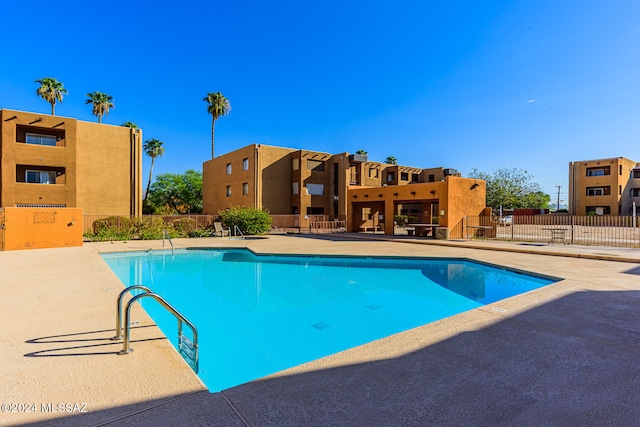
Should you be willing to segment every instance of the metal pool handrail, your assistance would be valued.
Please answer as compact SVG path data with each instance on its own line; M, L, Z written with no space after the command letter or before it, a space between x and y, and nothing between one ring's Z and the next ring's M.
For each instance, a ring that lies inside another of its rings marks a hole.
M243 239L245 238L244 235L238 226L239 225L234 225L234 237L236 237L240 236L241 239Z
M172 257L174 254L174 245L166 229L163 229L163 248L164 246L165 235L168 240L169 240L172 250Z
M122 300L125 295L130 291L136 289L142 290L147 293L152 293L151 289L145 286L141 285L132 285L123 290L119 295L117 301L116 330L115 328L116 335L110 340L118 340L122 339Z
M139 285L135 285L126 289L120 294L122 295L133 288L145 288L146 292L134 296L127 304L125 311L125 319L123 349L117 354L122 355L131 353L133 350L130 346L130 316L131 306L138 300L146 297L150 297L156 300L166 309L178 319L178 339L179 351L191 359L193 364L193 368L196 373L198 372L199 355L198 336L197 328L187 319L164 299L159 295L150 291L146 287ZM182 323L186 324L192 329L193 335L193 343L187 337L182 334ZM118 307L121 306L120 302L121 298L119 297ZM113 339L120 339L119 335Z

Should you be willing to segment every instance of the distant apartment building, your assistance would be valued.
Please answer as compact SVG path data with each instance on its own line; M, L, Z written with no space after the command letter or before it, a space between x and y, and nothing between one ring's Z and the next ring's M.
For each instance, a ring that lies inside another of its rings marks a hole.
M335 154L302 149L292 149L257 144L253 144L207 161L203 165L203 209L205 213L214 215L230 206L251 206L267 210L274 215L323 215L347 220L347 229L356 230L366 223L392 232L394 215L403 214L415 216L417 222L430 223L438 221L446 227L450 210L446 207L450 205L457 221L465 214L478 215L485 208L486 198L484 181L478 182L462 178L456 170L439 167L426 169L369 161L366 156L344 152ZM390 187L396 188L411 185L411 189L406 191L391 191ZM456 198L448 198L447 191L455 186ZM371 193L352 193L357 189L369 189ZM449 182L450 178L463 180L454 185Z
M87 122L65 117L2 109L0 113L0 208L9 207L67 207L82 208L84 214L109 215L141 215L142 199L142 131L124 127Z
M404 185L411 183L443 181L446 175L459 175L456 170L440 168L424 169L368 161L367 156L346 153L332 154L308 150L300 150L256 144L252 144L203 163L203 204L205 213L212 214L231 205L252 206L266 209L273 214L296 214L342 216L347 214L347 188L352 187L370 187Z
M640 214L640 165L634 161L623 157L578 161L569 163L569 214L580 216L590 214L623 216L632 214L633 202L637 203L636 210Z

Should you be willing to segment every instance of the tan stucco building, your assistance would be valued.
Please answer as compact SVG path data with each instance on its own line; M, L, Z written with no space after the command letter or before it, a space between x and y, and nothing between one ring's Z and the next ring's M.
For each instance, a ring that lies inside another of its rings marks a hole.
M640 213L638 206L640 206L640 165L634 161L623 157L578 161L569 163L569 214L581 216L591 212L601 215L631 215L633 202L637 204L636 211Z
M61 208L65 207L82 208L84 215L140 215L142 205L142 134L140 130L117 126L80 121L72 118L2 109L0 113L0 208L11 207L44 207Z
M335 219L339 218L347 220L347 229L357 231L365 221L363 212L367 212L376 227L384 228L386 234L393 234L393 220L380 222L378 218L404 214L415 216L421 222L431 223L438 220L444 227L451 221L460 219L465 215L481 215L486 203L486 190L484 181L461 178L455 169L436 168L424 169L369 161L367 156L345 153L333 154L308 150L300 150L256 144L252 144L203 163L203 209L206 214L216 215L219 211L231 206L251 206L268 210L273 215L325 215Z

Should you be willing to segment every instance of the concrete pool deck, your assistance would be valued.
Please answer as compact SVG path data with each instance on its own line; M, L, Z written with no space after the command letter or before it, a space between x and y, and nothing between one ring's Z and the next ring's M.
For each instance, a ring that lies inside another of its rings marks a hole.
M640 345L640 249L524 244L489 241L366 241L362 235L321 236L297 235L254 240L204 239L175 239L175 247L248 247L256 252L285 253L450 257L467 258L565 279L558 283L323 358L219 393L209 392L140 307L133 307L132 355L118 356L123 343L111 340L115 325L115 299L124 286L99 256L101 252L162 249L162 241L92 243L76 248L0 252L0 404L0 425L179 425L250 426L348 425L353 426L442 425L636 425L640 415L640 368L637 363Z

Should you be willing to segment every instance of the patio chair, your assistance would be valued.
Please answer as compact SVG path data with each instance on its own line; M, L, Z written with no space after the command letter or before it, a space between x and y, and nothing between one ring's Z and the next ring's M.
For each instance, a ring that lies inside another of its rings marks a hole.
M224 237L226 232L226 236L231 236L231 231L230 227L224 227L221 222L214 222L214 236L217 236Z

